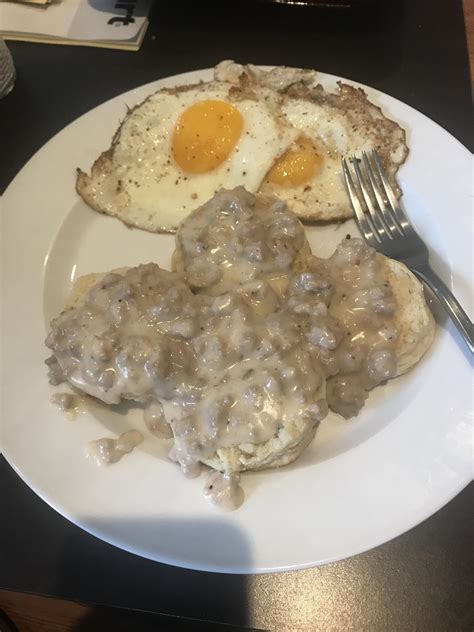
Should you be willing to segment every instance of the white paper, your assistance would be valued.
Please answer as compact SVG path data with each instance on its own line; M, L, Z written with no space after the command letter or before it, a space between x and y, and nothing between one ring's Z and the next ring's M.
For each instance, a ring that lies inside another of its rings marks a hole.
M117 42L131 40L135 40L148 23L147 17L152 0L62 0L44 7L20 5L15 3L0 2L0 32L6 36L10 33L34 35L81 41L104 41Z

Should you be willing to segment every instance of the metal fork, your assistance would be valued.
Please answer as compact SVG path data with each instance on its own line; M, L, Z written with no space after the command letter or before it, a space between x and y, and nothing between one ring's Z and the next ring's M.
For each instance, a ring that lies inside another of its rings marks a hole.
M389 183L377 152L373 151L369 153L363 152L361 160L353 155L350 160L342 159L342 167L346 186L359 228L366 242L384 255L403 262L432 290L461 334L473 354L474 347L473 324L459 303L445 284L432 269L429 264L429 252L425 243L415 231ZM355 177L352 175L349 162L352 166Z

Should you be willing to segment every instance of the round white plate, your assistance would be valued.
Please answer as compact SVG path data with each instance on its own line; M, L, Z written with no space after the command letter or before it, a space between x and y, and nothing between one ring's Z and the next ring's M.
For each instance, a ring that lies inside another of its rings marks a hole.
M99 468L83 454L88 440L115 435L132 426L144 430L140 411L91 406L71 422L49 401L55 389L48 384L44 360L49 354L43 343L50 319L59 313L74 279L82 274L151 261L169 267L174 237L128 229L118 221L90 210L75 194L75 167L87 168L107 146L127 106L132 106L157 88L211 78L211 70L181 75L146 85L103 104L75 121L46 144L20 172L3 196L3 453L25 482L62 515L93 534L124 549L152 559L189 568L226 572L262 572L301 568L345 558L378 545L406 531L435 512L463 488L471 478L471 410L469 362L451 325L439 328L435 344L419 366L407 375L375 390L358 418L347 423L333 415L324 421L316 439L297 462L279 470L243 475L246 500L240 510L226 515L213 508L202 495L203 479L187 480L166 457L166 447L150 434L136 451L111 467ZM465 306L469 303L471 242L470 197L471 154L448 133L417 111L382 93L366 88L370 98L407 129L411 155L400 173L406 208L433 250L435 260ZM316 253L328 255L343 235L357 232L351 221L340 227L308 228L309 237ZM321 83L332 88L337 78L321 74Z

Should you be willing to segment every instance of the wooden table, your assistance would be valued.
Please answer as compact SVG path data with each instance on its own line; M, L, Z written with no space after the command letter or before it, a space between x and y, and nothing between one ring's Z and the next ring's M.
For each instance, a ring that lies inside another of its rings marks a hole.
M75 630L113 629L118 631L123 630L146 630L209 629L207 624L193 623L178 621L174 618L163 615L140 613L112 608L88 605L66 600L55 599L8 590L0 590L0 606L20 632L56 632ZM474 0L464 0L464 5L471 69L471 78L474 83ZM435 555L437 549L434 545L430 549L429 538L433 538L433 529L430 525L443 524L443 512L454 511L448 506L428 522L413 531L428 534L423 541L426 546L426 556ZM331 611L345 606L331 601L334 597L328 597L328 602L321 594L321 629L328 629L331 621ZM451 525L452 531L446 532L442 545L448 548L452 539L457 537L456 525ZM458 508L461 503L469 503L470 491L465 491L450 504ZM8 631L8 623L0 619L0 632ZM466 619L464 622L466 630L473 624ZM343 629L333 621L333 630ZM152 27L146 37L155 36ZM156 37L160 38L159 23L156 30ZM427 563L427 559L420 557L420 564ZM443 628L440 623L441 628L431 627L431 629L455 629L450 627ZM466 604L460 603L459 608L466 608ZM408 534L399 539L407 538L412 537ZM398 572L396 568L392 568L390 572ZM390 629L398 629L393 623ZM221 629L217 626L212 629ZM405 607L401 602L400 607Z

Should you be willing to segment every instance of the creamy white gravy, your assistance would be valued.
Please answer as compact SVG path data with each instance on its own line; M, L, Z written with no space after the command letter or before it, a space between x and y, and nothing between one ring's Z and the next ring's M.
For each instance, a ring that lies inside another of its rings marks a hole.
M103 438L89 442L86 451L87 456L91 457L96 461L97 465L108 465L117 462L126 454L128 454L143 441L143 436L138 430L130 430L121 434L117 439L109 438Z
M68 419L73 420L76 418L79 407L79 398L71 393L64 392L60 392L52 395L51 399L51 403L57 406L61 411L65 413Z
M205 497L220 508L226 511L232 511L240 507L244 500L244 492L242 488L239 484L241 476L237 473L227 474L216 471L211 471L207 477L204 489L204 493Z
M171 428L166 419L161 401L152 401L144 411L144 419L147 429L153 434L159 438L164 439L171 439L173 435Z
M278 278L291 272L307 244L303 227L294 214L289 211L285 203L275 198L255 197L240 186L231 191L222 190L200 208L191 213L182 224L176 236L177 248L174 257L175 268L183 272L191 289L214 295L234 290L236 286L257 278Z
M327 412L327 405L347 418L358 413L370 388L396 374L396 359L393 349L396 334L393 293L385 277L383 259L358 239L345 239L328 260L301 254L307 247L302 226L289 210L279 202L260 200L240 189L221 193L186 220L178 232L176 264L181 272L168 272L153 264L141 265L123 274L108 274L85 295L82 305L65 311L53 321L46 343L55 354L47 362L53 384L64 380L111 405L127 398L148 404L144 420L149 431L162 438L174 437L171 456L189 477L198 474L201 462L214 462L220 450L238 450L272 441L295 419L315 428ZM225 478L245 468L236 461L234 466L227 465L222 481L216 474L215 498L239 499L235 479ZM124 452L108 440L103 440L96 450L111 457Z
M319 358L326 368L327 378L327 400L330 408L346 417L353 417L361 409L370 389L397 374L397 363L394 347L398 334L394 317L396 305L392 290L388 281L383 257L370 248L360 239L345 239L337 248L334 254L327 260L312 258L308 267L313 278L326 279L328 284L326 301L329 315L335 323L330 337L316 325L312 333L316 339L321 336Z

